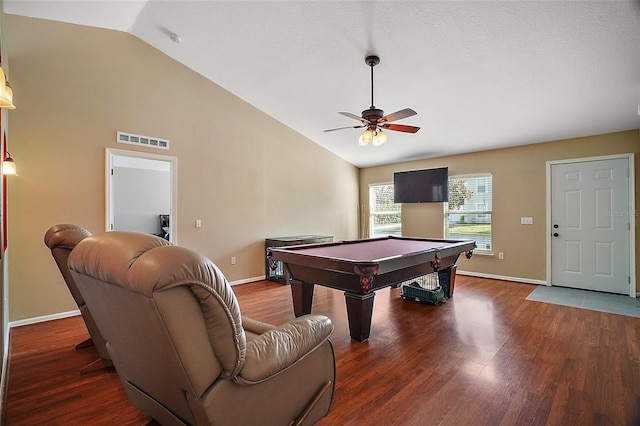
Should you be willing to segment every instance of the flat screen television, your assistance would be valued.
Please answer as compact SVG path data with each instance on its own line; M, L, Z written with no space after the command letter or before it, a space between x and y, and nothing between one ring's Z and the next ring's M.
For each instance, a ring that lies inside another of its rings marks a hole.
M409 203L444 202L448 201L448 167L400 172L394 172L394 203Z

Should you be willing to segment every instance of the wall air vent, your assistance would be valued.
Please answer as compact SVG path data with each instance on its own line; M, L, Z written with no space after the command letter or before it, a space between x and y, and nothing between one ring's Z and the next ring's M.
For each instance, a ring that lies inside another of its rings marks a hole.
M146 136L134 134L123 132L117 131L117 142L120 143L151 147L156 148L168 150L169 148L169 140Z

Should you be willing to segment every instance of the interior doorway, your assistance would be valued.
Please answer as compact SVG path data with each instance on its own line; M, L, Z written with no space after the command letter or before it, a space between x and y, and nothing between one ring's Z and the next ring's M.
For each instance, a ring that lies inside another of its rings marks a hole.
M635 297L636 291L635 285L634 240L631 230L635 229L635 217L633 207L633 155L622 155L547 163L548 201L548 281L551 285L629 295Z
M169 156L133 151L106 148L106 191L106 214L105 227L106 231L124 230L148 233L163 237L177 245L177 158Z

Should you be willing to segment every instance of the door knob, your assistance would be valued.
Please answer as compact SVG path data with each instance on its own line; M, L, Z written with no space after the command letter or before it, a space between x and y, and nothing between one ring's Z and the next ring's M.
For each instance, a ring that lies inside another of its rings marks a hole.
M559 235L559 233L555 232L557 233L553 233L554 238L555 237L558 237Z
M554 224L553 227L557 229L558 227L559 229L559 225L558 224Z

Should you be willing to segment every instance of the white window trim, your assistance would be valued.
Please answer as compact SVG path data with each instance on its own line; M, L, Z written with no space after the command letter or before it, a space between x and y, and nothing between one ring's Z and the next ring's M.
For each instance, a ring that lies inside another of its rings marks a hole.
M491 216L491 250L484 250L478 247L474 252L474 254L483 255L493 255L494 244L493 223L493 173L476 173L474 174L450 175L448 179L450 180L476 178L489 177L491 178L491 201L492 206L491 210L467 210L463 211L466 214L487 214ZM459 214L461 211L449 210L448 203L444 203L443 231L445 236L448 234L449 214ZM485 192L482 194L486 194L486 190Z
M381 212L373 212L371 208L372 202L372 189L373 187L389 185L394 186L394 181L389 181L385 182L369 183L369 189L368 200L369 198L368 207L368 233L367 237L374 237L374 227L375 221L371 220L374 215L378 215L395 213L397 213L393 211Z

